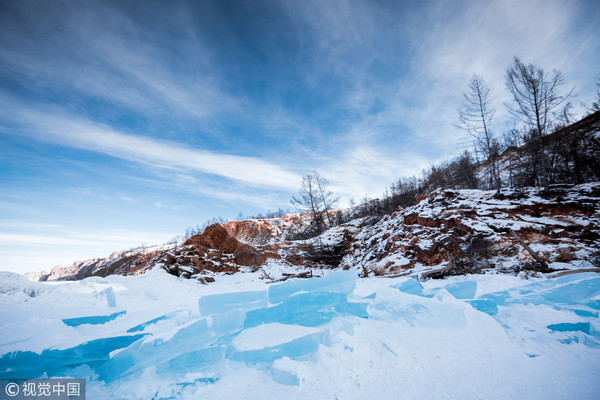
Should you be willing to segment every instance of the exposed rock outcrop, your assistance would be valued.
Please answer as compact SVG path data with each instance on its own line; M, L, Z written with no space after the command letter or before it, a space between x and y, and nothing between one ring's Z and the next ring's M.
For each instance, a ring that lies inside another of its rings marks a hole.
M175 275L183 277L200 277L205 280L210 273L234 273L239 271L241 267L256 267L262 264L269 258L279 258L278 253L265 249L257 250L256 248L233 237L223 225L217 223L207 227L203 233L192 236L180 246L163 252L149 262L148 267L158 265Z
M302 223L302 215L298 214L292 214L288 213L279 218L252 219L241 221L232 221L224 223L223 226L231 236L243 242L255 245L261 245L279 242L283 240L288 229L296 224Z
M474 269L489 268L518 270L528 262L535 268L535 258L509 233L514 230L520 239L529 244L552 269L575 268L595 257L600 250L600 183L575 186L569 185L553 185L546 191L536 188L528 188L521 190L484 191L472 190L438 190L408 209L385 217L376 224L361 231L342 264L349 266L358 266L368 273L383 274L395 274L447 263L456 264L456 270L462 272L465 266Z

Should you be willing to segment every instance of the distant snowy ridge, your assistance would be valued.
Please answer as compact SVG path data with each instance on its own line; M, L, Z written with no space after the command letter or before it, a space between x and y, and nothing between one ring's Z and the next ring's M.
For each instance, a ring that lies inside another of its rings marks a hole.
M134 275L138 273L140 269L146 265L147 261L160 251L163 251L175 245L156 245L154 246L144 246L136 248L130 250L116 251L106 258L99 258L83 260L75 262L72 266L67 267L59 266L54 267L49 273L45 271L24 273L29 279L35 281L63 281L78 280L93 276L98 276L103 277L114 274L119 275Z

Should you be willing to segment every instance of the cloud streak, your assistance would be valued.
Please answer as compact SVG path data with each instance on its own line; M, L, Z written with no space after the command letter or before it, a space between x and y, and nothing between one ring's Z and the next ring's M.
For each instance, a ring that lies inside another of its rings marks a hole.
M290 189L297 187L300 176L283 167L255 157L223 154L206 150L196 149L173 142L119 132L111 128L74 116L39 111L26 108L16 109L13 102L4 99L1 103L12 110L11 115L5 115L4 120L12 119L15 129L32 136L39 140L55 143L65 146L99 152L128 161L132 161L157 168L168 169L181 169L215 175L241 182L250 186Z

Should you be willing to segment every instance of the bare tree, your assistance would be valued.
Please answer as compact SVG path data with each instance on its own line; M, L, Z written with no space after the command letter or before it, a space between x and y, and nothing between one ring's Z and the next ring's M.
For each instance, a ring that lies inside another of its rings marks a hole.
M463 93L463 102L462 107L458 110L460 123L458 126L466 131L472 138L476 153L481 153L487 163L488 175L488 186L499 188L501 184L497 167L498 143L491 132L490 127L494 116L495 110L491 105L490 90L481 77L474 73L468 85L467 91Z
M573 89L563 95L559 93L560 87L564 85L564 78L560 72L554 70L551 77L546 76L544 70L532 64L525 65L519 58L515 56L512 65L508 67L506 74L506 86L513 98L513 104L506 104L508 111L516 118L526 124L530 136L529 141L533 163L534 179L537 184L541 184L547 187L550 182L548 163L545 148L544 138L550 131L554 115L562 113L562 108L573 94Z
M329 227L335 225L332 219L331 212L335 207L339 198L334 195L329 189L329 181L319 175L315 169L314 174L314 180L317 187L319 196L319 200L321 204L326 218L329 223Z
M328 188L330 183L315 171L314 174L308 174L303 176L300 190L297 196L292 196L291 202L298 211L302 212L306 212L310 214L310 224L304 229L303 236L312 236L321 233L329 226L333 226L333 221L330 214L338 200ZM329 224L326 223L326 219Z
M310 214L311 225L315 225L317 230L323 230L324 222L322 219L322 212L319 206L316 193L317 189L314 181L314 177L310 174L306 174L302 179L301 183L301 187L297 196L292 196L291 204L299 211L311 213Z

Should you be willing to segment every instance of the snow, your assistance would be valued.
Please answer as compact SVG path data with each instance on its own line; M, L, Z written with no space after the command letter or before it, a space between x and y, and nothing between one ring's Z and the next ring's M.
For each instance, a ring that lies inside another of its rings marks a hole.
M417 242L417 246L421 249L427 251L431 249L434 245L433 240L429 239L422 239L424 240L420 240Z
M0 272L0 379L48 377L87 378L88 399L206 398L223 399L242 397L252 399L357 398L402 399L461 398L596 399L600 389L597 372L600 367L600 275L593 273L580 273L552 279L520 277L496 274L463 276L420 282L410 277L357 279L356 271L324 271L326 276L269 284L250 272L218 277L211 286L177 278L157 269L136 277L89 278L78 282L50 283L30 282L16 274Z

